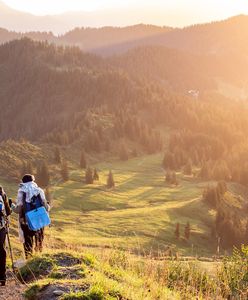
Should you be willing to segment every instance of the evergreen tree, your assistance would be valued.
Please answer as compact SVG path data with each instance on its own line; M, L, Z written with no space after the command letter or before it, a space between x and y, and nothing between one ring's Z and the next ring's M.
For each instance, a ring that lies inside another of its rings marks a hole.
M185 164L184 170L184 174L187 175L192 175L192 163L190 159L186 165Z
M87 166L85 153L84 150L82 150L80 158L80 166L82 169L86 169Z
M59 147L55 147L54 152L54 160L55 164L61 164L62 159L61 158L61 153Z
M200 172L199 176L203 179L209 179L210 177L210 172L209 165L208 163L204 163L200 171Z
M165 180L167 183L171 183L171 172L169 171L166 172Z
M93 180L94 180L98 181L99 179L99 175L96 168L94 170L93 176Z
M171 175L171 184L178 185L178 182L177 177L175 172L172 172Z
M191 229L190 224L188 221L185 227L184 235L187 241L188 240L189 240L191 232Z
M112 171L110 170L108 175L107 184L108 189L109 188L113 188L115 186L114 177Z
M46 161L43 161L39 167L37 169L37 180L40 186L43 187L47 187L49 185L50 179L50 175L48 170L48 166Z
M61 176L63 180L64 181L68 181L69 179L69 173L67 161L64 160L61 165Z
M125 145L123 143L120 148L119 156L120 160L125 161L129 160L128 159L128 153Z
M93 184L93 173L91 168L89 166L86 170L85 175L85 180L86 184Z
M175 236L178 240L180 237L180 223L177 223L176 226L175 232Z

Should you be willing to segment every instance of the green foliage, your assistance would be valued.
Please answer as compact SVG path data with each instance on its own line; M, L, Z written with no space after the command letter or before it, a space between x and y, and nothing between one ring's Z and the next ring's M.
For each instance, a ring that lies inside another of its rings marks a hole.
M81 152L80 161L80 166L82 169L86 169L87 166L85 152L83 151Z
M54 266L54 260L49 257L43 256L42 254L42 256L31 258L24 267L20 268L19 273L20 279L25 281L35 280L41 276L48 275Z
M112 171L110 170L108 175L107 182L107 188L111 188L115 187L114 177Z
M47 162L44 160L39 166L38 164L37 171L36 180L38 184L42 187L47 187L49 185L50 181L50 177L49 168Z
M94 179L93 178L93 173L91 168L89 166L86 170L85 175L85 183L88 184L93 184Z
M67 160L66 162L64 159L61 165L61 176L64 182L68 181L69 179L69 172Z
M93 179L93 180L98 181L99 181L99 176L98 172L96 168L94 168Z
M61 152L59 147L55 147L54 152L54 160L55 164L61 164L62 160Z
M180 223L177 223L176 226L175 232L175 236L178 240L180 237Z
M25 299L30 300L35 300L37 299L37 295L40 290L40 285L36 283L35 284L31 284L28 288L24 293L24 295Z

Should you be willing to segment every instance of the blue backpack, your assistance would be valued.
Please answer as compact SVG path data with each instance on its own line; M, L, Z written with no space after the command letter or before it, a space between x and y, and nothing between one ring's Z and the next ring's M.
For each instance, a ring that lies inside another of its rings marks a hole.
M37 195L32 197L31 202L26 202L26 193L23 193L23 204L26 222L30 230L35 231L37 231L42 228L46 226L50 225L51 222L48 213L43 205L42 200L40 194Z

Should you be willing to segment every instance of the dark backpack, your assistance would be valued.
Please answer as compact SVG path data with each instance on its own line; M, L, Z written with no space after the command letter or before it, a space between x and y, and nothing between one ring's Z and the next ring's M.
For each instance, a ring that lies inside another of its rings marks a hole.
M37 196L32 197L30 202L26 202L26 194L27 193L23 192L23 207L22 212L20 218L21 216L21 223L22 223L26 224L26 219L25 214L30 211L34 210L40 207L44 206L41 197L39 193Z

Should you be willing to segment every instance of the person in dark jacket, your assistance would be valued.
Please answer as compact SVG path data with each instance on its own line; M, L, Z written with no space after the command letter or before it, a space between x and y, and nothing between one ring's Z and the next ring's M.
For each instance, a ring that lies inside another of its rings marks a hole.
M7 229L6 222L8 222L7 217L11 214L11 210L9 205L7 196L5 192L4 191L3 187L0 186L0 284L1 286L5 286L6 280L6 257L5 242L7 233Z

